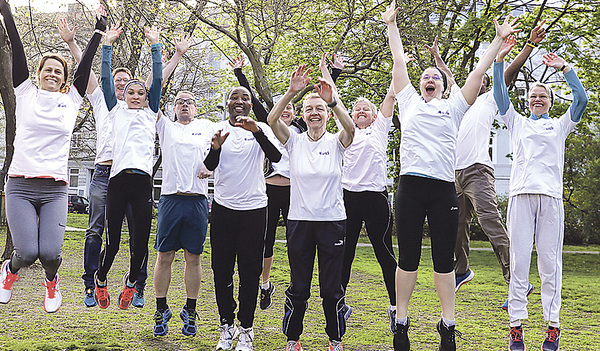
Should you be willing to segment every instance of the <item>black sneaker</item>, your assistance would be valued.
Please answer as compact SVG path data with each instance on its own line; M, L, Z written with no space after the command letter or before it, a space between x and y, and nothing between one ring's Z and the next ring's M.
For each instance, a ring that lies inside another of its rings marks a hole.
M555 351L559 350L560 328L557 328L549 326L547 331L546 332L546 337L542 345L542 350L545 351Z
M410 342L408 336L408 330L410 326L410 319L407 319L406 325L396 324L394 334L393 341L394 351L410 351Z
M260 302L260 309L265 310L272 306L272 297L274 294L275 290L275 286L270 282L269 283L269 288L267 289L262 289L261 287Z
M440 335L440 343L437 351L456 351L455 332L455 326L451 326L449 327L444 324L441 319L437 324L437 330Z

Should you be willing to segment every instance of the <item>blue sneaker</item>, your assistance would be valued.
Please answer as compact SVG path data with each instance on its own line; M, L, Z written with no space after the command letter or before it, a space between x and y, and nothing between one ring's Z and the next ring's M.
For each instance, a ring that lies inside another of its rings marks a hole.
M530 283L529 282L527 293L526 295L527 297L531 295L534 290L534 286ZM501 308L504 310L508 310L508 297L505 302L502 304Z
M523 331L522 326L517 326L519 327L511 327L509 337L509 351L525 351L526 349L523 339Z
M546 332L546 337L542 345L542 350L545 351L557 351L559 350L560 328L557 328L549 326L547 331Z
M154 336L165 336L168 332L168 328L167 323L173 315L171 311L167 306L167 310L161 311L157 310L154 315L154 319L155 323L154 328Z
M84 303L86 307L93 307L97 305L97 303L95 297L95 289L93 288L86 288L85 292Z
M195 336L197 331L196 323L195 322L197 318L197 313L194 309L190 311L183 307L180 313L180 317L184 324L182 328L182 333L187 336Z
M144 292L144 288L145 287L137 285L137 291L134 295L132 301L132 305L135 307L139 308L143 308L145 304Z
M455 293L458 292L462 285L472 280L474 276L474 272L471 270L468 271L468 272L463 275L455 277L456 281Z

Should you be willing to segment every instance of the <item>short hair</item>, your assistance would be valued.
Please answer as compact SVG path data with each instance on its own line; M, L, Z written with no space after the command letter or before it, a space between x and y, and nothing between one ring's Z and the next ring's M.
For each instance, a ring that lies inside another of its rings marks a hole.
M252 97L252 93L251 92L248 88L241 86L236 86L238 87L233 87L229 92L227 96L228 100L230 98L234 90L241 88L247 91L250 96Z
M363 102L367 104L375 115L377 114L377 108L375 104L373 103L368 99L363 97L359 97L354 103L352 107L352 111L353 110L355 105L360 102Z
M119 67L115 69L114 69L112 73L113 77L118 73L123 72L129 75L130 79L133 79L133 76L131 72L128 68L124 67Z
M39 62L37 70L38 78L45 64L49 59L53 59L57 61L62 65L63 69L63 75L64 81L59 90L62 94L68 91L68 88L66 84L69 76L69 70L67 61L59 54L55 53L48 53L43 55Z
M195 100L195 95L191 91L185 90L182 90L178 91L175 97L176 100L178 98L180 94L186 94L191 95L194 100Z
M529 97L533 88L537 87L541 87L546 90L546 92L550 97L550 103L551 101L550 109L553 105L554 99L554 93L553 91L548 84L543 83L538 81L537 81L533 83L532 84L529 89L527 96Z
M313 99L320 99L324 101L318 93L312 92L308 94L307 94L304 99L303 102L302 107L303 111L306 104L307 101ZM325 104L327 105L326 102Z

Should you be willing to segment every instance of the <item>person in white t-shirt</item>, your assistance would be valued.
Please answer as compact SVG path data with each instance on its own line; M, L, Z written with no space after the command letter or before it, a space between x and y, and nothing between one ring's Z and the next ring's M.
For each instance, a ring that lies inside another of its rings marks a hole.
M507 216L507 224L510 241L510 279L508 302L508 312L510 320L509 349L515 351L525 350L521 320L528 318L526 291L528 287L531 258L534 242L538 255L537 265L541 281L541 298L544 319L549 323L541 350L548 351L559 350L562 277L562 254L564 234L563 176L565 141L581 119L588 102L588 97L576 73L564 59L553 53L543 55L543 64L561 72L572 91L573 103L560 118L550 118L549 113L554 101L554 94L548 85L538 82L531 84L528 94L530 117L525 117L517 112L508 95L508 90L504 80L504 57L509 52L501 52L496 59L493 71L494 84L493 93L500 115L510 132L513 154Z
M346 320L351 312L345 302L341 277L345 239L346 219L341 182L343 152L352 144L355 126L335 92L335 87L325 79L319 78L320 86L314 86L318 94L309 94L304 99L302 115L308 127L308 131L300 134L292 132L280 118L286 105L307 85L310 79L305 65L300 65L292 74L289 89L273 108L268 117L268 121L277 137L289 153L291 185L290 207L287 226L287 242L290 267L290 285L285 293L286 297L283 331L289 341L286 350L300 350L299 339L302 332L304 316L309 299L315 253L318 252L320 290L326 322L325 329L330 341L329 351L342 350L342 337L346 330ZM343 127L337 135L326 132L326 123L330 116L328 106L336 113Z
M14 143L14 155L8 171L8 180L6 184L6 213L13 240L14 249L9 260L4 261L0 269L0 303L8 303L12 296L12 285L20 278L18 270L29 266L39 259L45 272L45 290L44 308L46 312L56 312L62 304L62 296L60 291L58 270L62 260L61 251L67 218L67 169L71 136L88 81L93 59L108 21L102 7L99 11L94 33L75 72L72 86L68 86L69 68L64 58L57 54L47 54L42 57L37 68L38 88L31 81L24 49L8 3L4 0L0 0L0 9L12 47L12 76L16 99L16 133Z
M205 168L203 162L210 149L214 123L209 120L194 118L197 112L194 94L188 91L180 91L176 94L174 109L176 120L171 122L166 116L159 117L156 125L162 152L162 189L158 209L158 221L155 248L158 252L154 273L154 285L157 309L154 318L154 336L165 336L168 331L167 323L172 315L167 303L167 293L171 279L171 267L177 250L183 249L185 262L184 280L187 297L186 303L180 312L180 316L184 323L182 330L183 335L194 336L197 331L196 322L197 317L196 306L202 273L199 256L203 252L208 224L208 178L212 173Z
M342 284L346 292L350 278L355 252L363 222L382 272L389 299L390 305L387 309L390 329L393 334L395 326L396 303L395 282L395 274L397 263L392 244L392 214L387 191L387 155L388 135L391 128L395 99L392 84L378 111L373 103L365 98L358 98L352 108L351 116L356 128L352 144L344 153L342 183L345 209L347 217L346 226L346 237L342 275ZM323 53L319 67L324 78L330 82L334 81L327 68L326 58L327 53ZM338 129L343 128L338 118L334 115Z
M434 280L442 311L442 319L436 324L440 338L439 351L456 351L455 332L455 282L453 260L458 220L458 202L454 185L455 149L459 125L464 114L475 101L480 88L483 76L492 62L505 38L514 32L517 25L507 17L501 26L495 21L496 35L475 69L468 77L460 93L452 95L447 99L441 99L447 87L445 74L436 67L428 68L421 75L419 84L420 96L411 84L403 55L404 51L396 22L397 9L394 0L382 17L387 25L390 45L394 60L393 82L400 111L401 135L400 157L401 165L400 178L395 198L395 209L399 251L399 260L396 275L397 310L395 335L393 341L395 351L410 350L410 344L407 332L409 328L408 305L416 283L421 251L422 230L426 217L429 223L434 271Z
M490 89L490 77L485 75L477 100L465 115L461 124L457 138L455 182L459 204L459 220L454 264L456 280L456 292L467 282L475 276L469 265L470 235L469 227L475 211L480 226L490 242L502 271L505 282L509 285L510 277L509 240L507 231L503 224L497 205L495 186L494 168L489 153L489 141L492 124L497 115L497 107ZM519 54L506 70L504 75L507 86L513 82L535 46L542 41L546 34L543 21L531 31L528 41ZM500 52L511 50L515 42L507 39L502 45ZM529 284L527 295L533 292L534 286ZM501 306L504 310L508 308L508 300ZM452 86L453 93L459 90Z
M95 293L94 275L98 268L105 226L105 215L106 195L112 161L112 128L103 94L95 74L92 70L87 88L87 96L94 111L94 118L96 130L96 149L95 168L89 188L89 217L84 246L84 273L82 277L85 287L84 303L86 307L96 306ZM183 35L178 39L174 38L175 54L165 64L163 71L163 86L189 47L191 38ZM76 28L70 29L66 19L59 19L58 30L59 34L68 47L76 61L80 62L82 53L75 40ZM133 77L129 69L122 67L113 69L113 77L116 95L118 103L124 103L123 98L124 87ZM136 307L143 307L145 303L144 292L147 275L147 255L136 284L136 292L131 304ZM129 240L130 253L133 249L133 240ZM127 208L126 217L130 217L131 208ZM129 225L130 238L133 235L133 228ZM149 86L151 77L147 78L146 85ZM116 36L111 39L117 40Z
M131 304L136 291L135 286L147 256L153 204L152 193L152 166L156 128L156 122L159 111L162 83L162 66L160 36L160 31L154 27L145 29L145 35L151 45L152 63L152 83L148 90L143 82L135 79L127 81L124 90L124 104L119 104L117 98L111 70L112 44L122 31L118 28L112 28L108 32L102 49L101 76L102 89L112 126L113 144L113 158L106 198L106 216L108 232L104 248L101 254L99 266L95 276L95 298L99 307L105 309L110 305L110 298L107 287L107 275L119 250L122 224L127 208L131 207L131 219L133 247L130 258L130 266L123 278L123 289L117 302L121 309L127 309Z
M250 91L243 87L236 87L228 94L227 105L229 119L216 124L210 152L204 162L207 169L214 172L214 197L211 209L211 264L214 274L216 300L220 319L220 339L216 348L230 351L234 338L239 334L236 350L252 350L252 341L254 337L253 323L260 278L262 268L267 210L267 200L263 170L264 157L268 157L273 162L278 162L281 158L281 154L273 143L277 142L269 126L265 123L255 121L248 116L252 107ZM236 257L239 276L239 309L237 317L242 327L238 329L234 322L236 302L233 296L233 276Z

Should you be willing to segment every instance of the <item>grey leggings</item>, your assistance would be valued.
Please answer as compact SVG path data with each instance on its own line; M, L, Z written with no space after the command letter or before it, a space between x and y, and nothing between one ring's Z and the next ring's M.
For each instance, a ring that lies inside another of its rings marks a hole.
M12 234L14 249L10 264L11 272L16 273L20 268L29 266L39 258L49 280L53 279L62 261L61 252L67 217L67 185L63 182L58 182L53 179L45 178L9 178L6 187L6 211L8 223Z

